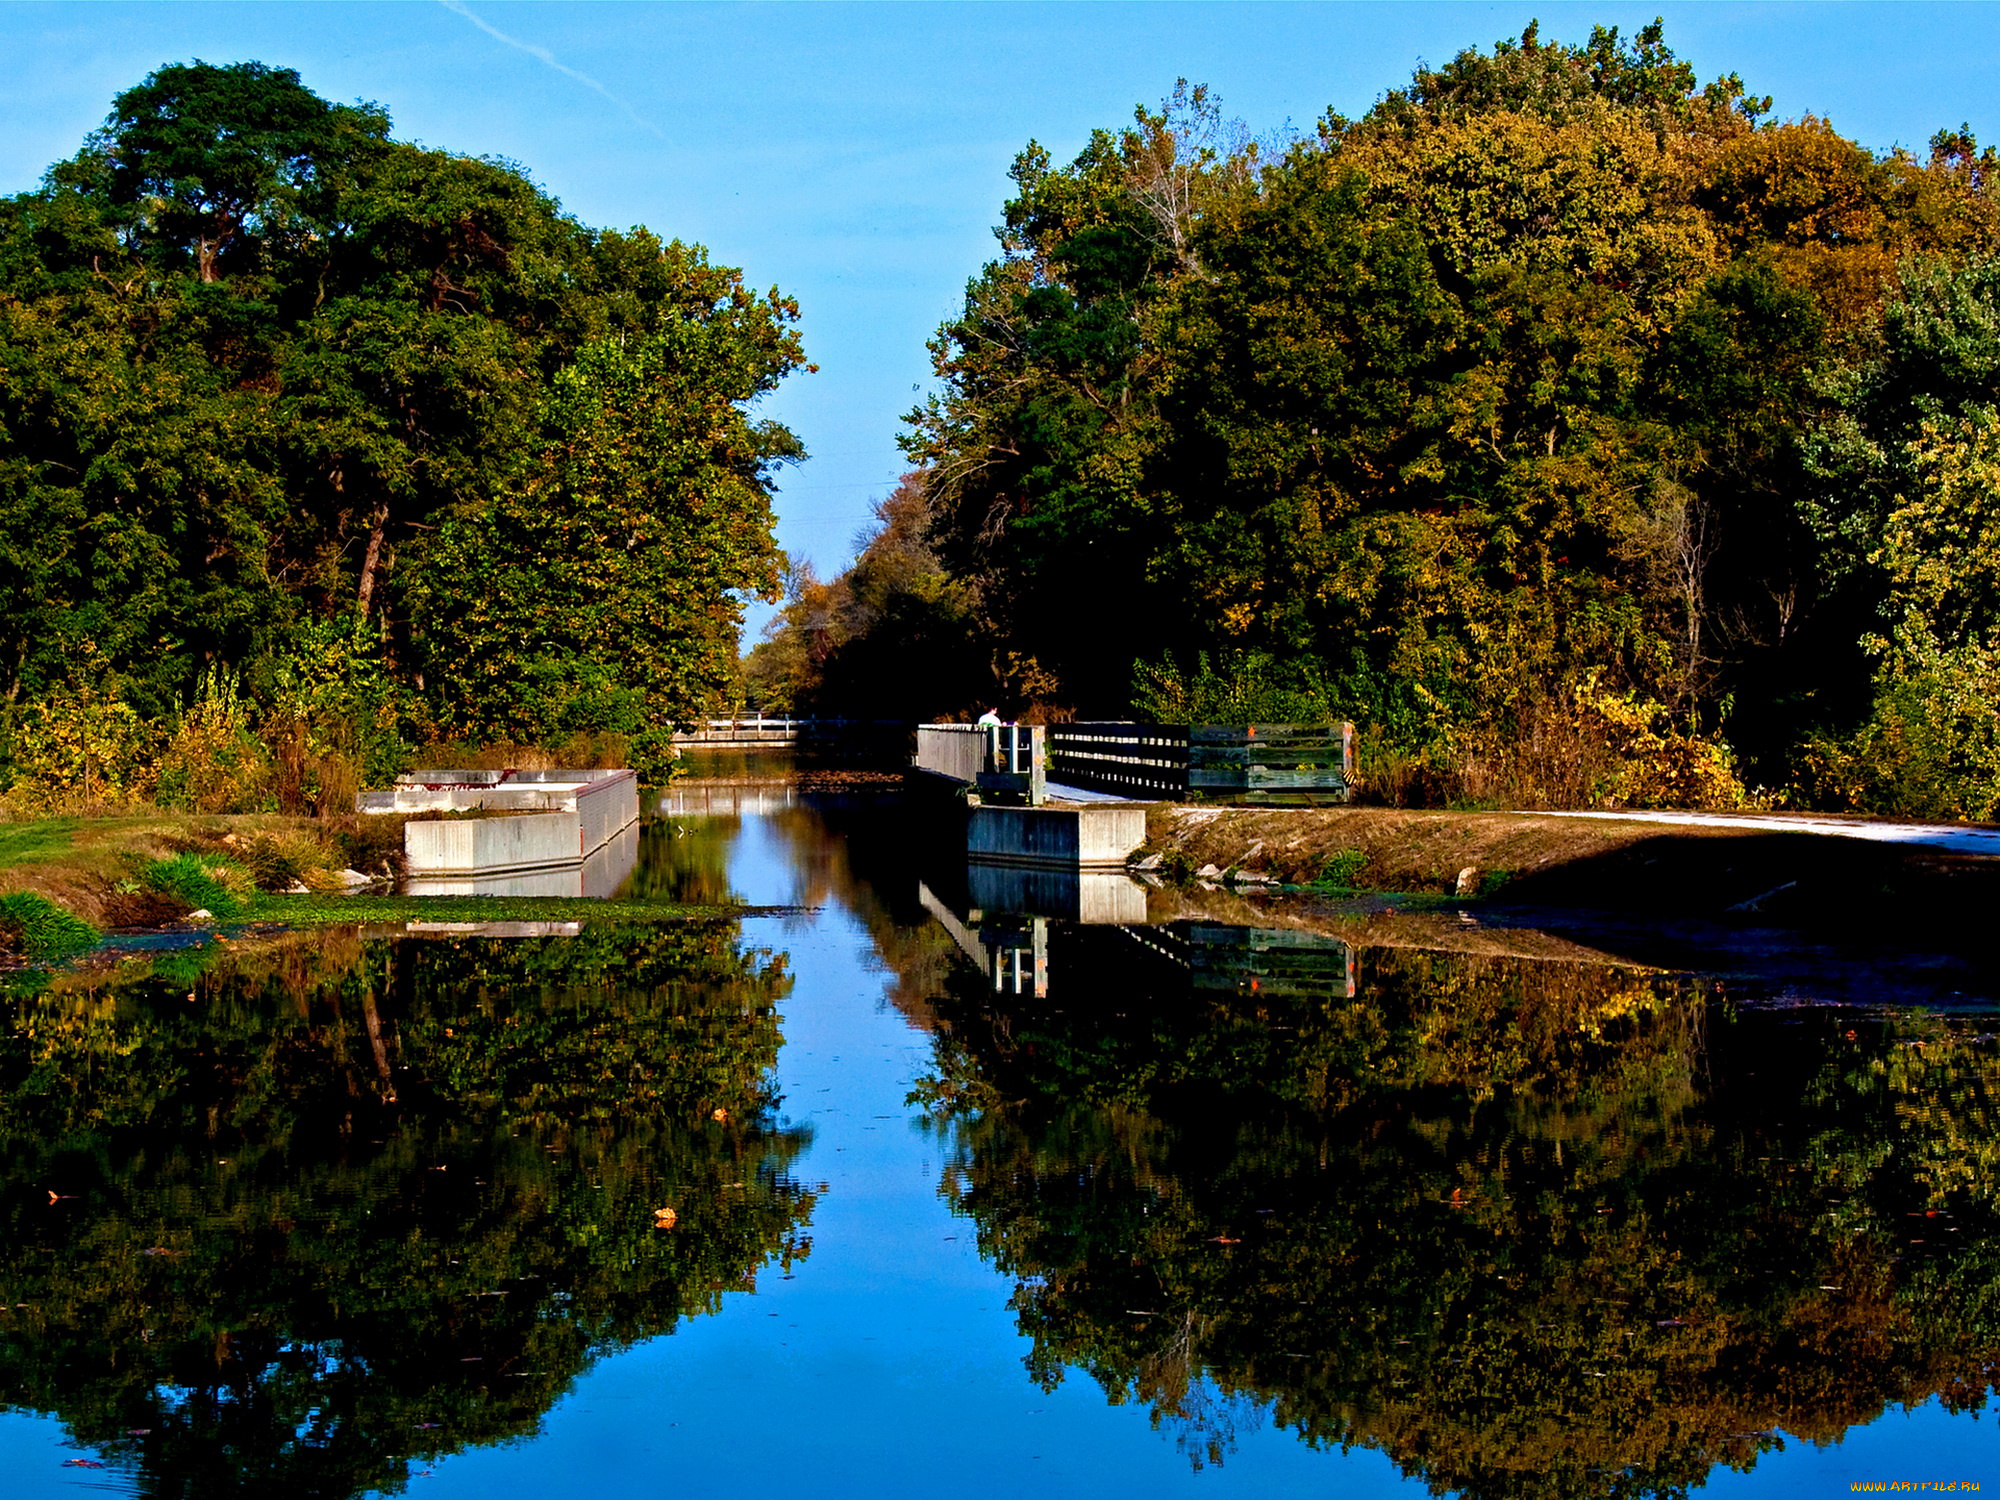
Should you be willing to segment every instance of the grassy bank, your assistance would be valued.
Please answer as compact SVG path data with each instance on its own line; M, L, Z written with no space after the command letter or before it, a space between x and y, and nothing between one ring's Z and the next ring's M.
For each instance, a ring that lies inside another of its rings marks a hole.
M1163 874L1184 879L1206 867L1257 872L1290 884L1329 890L1396 892L1517 904L1697 916L1730 916L1808 926L1849 927L1931 938L1986 924L2000 893L2000 859L1801 833L1560 818L1516 813L1460 813L1367 808L1279 809L1207 808L1163 804L1148 810L1148 850L1163 854Z
M743 913L741 907L559 898L464 896L413 897L385 893L400 866L401 818L327 820L269 815L213 816L150 811L0 824L0 958L27 959L69 956L106 931L171 927L204 910L215 924L235 928L270 924L296 928L361 924L535 922L653 923ZM385 885L348 894L336 874L347 867L384 879ZM277 894L300 881L313 888L307 894Z
M315 820L274 815L202 816L151 809L138 813L0 823L0 893L26 892L41 895L100 929L113 921L120 883L132 881L148 863L183 851L215 845L227 834L243 840L257 835L309 837Z

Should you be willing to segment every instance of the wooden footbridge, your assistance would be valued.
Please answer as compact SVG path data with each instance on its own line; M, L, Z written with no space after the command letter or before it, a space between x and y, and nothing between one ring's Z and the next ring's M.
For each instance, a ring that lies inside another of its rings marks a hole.
M918 726L914 768L989 796L1036 805L1070 791L1124 801L1197 800L1270 804L1346 802L1357 779L1354 725L1145 725L1133 723L1061 723L1046 726L930 724Z

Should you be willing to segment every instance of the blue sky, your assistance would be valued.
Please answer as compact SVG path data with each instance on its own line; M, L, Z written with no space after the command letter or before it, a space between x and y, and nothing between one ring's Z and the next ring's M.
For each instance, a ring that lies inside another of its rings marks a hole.
M166 61L255 59L296 68L321 95L387 106L399 136L444 149L514 159L586 223L649 227L707 245L715 258L801 299L808 349L821 373L793 380L768 406L804 436L814 460L790 476L779 501L781 543L831 573L901 467L893 438L929 375L925 341L987 258L1012 156L1033 137L1064 158L1097 126L1122 124L1137 102L1157 103L1180 75L1211 84L1256 133L1310 125L1328 106L1356 115L1424 58L1436 63L1541 19L1544 36L1579 41L1597 21L1631 30L1663 12L1669 41L1705 78L1735 70L1786 117L1814 111L1872 147L1921 146L1937 127L1968 122L1982 139L2000 139L2000 7L1977 4L829 4L410 3L6 5L0 17L10 67L0 99L0 192L24 189L103 118L111 96Z

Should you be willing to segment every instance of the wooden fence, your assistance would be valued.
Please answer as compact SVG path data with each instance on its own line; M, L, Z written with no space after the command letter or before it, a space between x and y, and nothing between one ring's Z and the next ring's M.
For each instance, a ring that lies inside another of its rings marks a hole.
M1356 779L1356 754L1353 724L1344 723L1330 726L1264 725L1240 726L1194 726L1189 729L1189 791L1212 799L1285 800L1308 797L1346 800Z
M1078 788L1138 799L1184 799L1193 794L1212 800L1299 801L1346 800L1357 778L1353 725L1345 723L1328 726L1263 725L1203 726L1076 723L1052 725L1048 731L1050 780Z
M1186 727L1111 723L1067 723L1048 726L1049 779L1073 787L1141 800L1177 800L1186 797L1189 785L1189 739Z
M1044 765L1048 782L1135 800L1241 800L1267 802L1346 800L1356 779L1354 732L1351 723L1326 726L1186 726L1121 723L1064 723L1040 729L944 724L918 726L916 767L988 791L1028 792L1035 771Z

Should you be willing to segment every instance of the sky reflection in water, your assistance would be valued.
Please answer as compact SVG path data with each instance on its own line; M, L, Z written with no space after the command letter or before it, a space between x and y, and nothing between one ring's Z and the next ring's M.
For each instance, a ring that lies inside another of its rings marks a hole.
M508 944L314 941L310 950L205 985L196 1022L179 976L19 1008L7 1062L7 1303L32 1303L0 1332L0 1397L47 1414L0 1417L7 1494L73 1494L80 1485L157 1494L363 1493L407 1467L414 1495L724 1492L769 1483L816 1495L1624 1494L1706 1483L1706 1494L1822 1493L1857 1479L2000 1480L1992 1417L1950 1414L1988 1380L2000 1344L1999 1057L1984 1020L1731 1011L1710 985L1637 968L1361 944L1354 1001L1328 991L1329 969L1200 987L1111 930L1046 932L1048 994L996 1001L980 972L917 902L917 874L892 819L800 808L651 828L639 880L660 892L825 905L671 940Z

